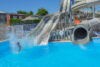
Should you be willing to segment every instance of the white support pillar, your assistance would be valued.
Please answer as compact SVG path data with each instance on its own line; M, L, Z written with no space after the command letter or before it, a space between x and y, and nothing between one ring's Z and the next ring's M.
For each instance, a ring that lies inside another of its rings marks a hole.
M92 6L92 10L93 18L95 18L95 6Z

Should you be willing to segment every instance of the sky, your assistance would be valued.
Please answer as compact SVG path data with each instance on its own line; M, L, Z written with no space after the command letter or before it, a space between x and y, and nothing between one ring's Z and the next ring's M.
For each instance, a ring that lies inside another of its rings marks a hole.
M44 8L48 10L49 12L49 14L54 13L58 11L60 7L60 1L62 0L0 0L0 11L2 11L8 13L16 13L18 10L27 11L27 12L32 11L34 12L35 15L36 13L37 12L39 8ZM98 9L96 10L100 10L100 8ZM99 5L99 7L100 7L100 6Z
M9 13L16 13L16 11L20 10L30 12L28 11L33 11L35 14L39 8L44 8L48 10L50 14L53 13L57 12L59 10L60 4L60 0L0 0L0 11L6 12Z

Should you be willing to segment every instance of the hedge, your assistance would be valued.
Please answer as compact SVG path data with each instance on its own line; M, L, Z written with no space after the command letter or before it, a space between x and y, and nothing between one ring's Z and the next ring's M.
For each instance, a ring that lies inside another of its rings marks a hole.
M10 19L10 25L15 25L17 21L18 22L22 22L22 19Z
M14 25L23 24L38 24L41 20L42 19L38 19L32 20L22 21L22 19L10 19L10 25Z
M41 19L35 19L33 20L27 20L24 22L32 22L37 23L41 21Z

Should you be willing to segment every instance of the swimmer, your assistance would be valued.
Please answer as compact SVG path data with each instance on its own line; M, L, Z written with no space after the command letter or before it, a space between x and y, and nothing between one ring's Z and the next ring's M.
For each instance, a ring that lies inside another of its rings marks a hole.
M19 42L17 42L17 47L18 45L19 49L17 53L19 53L21 50L21 46Z

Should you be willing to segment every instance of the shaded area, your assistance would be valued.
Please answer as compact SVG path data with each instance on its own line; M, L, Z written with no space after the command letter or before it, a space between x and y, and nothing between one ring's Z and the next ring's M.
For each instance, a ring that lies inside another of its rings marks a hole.
M74 35L75 40L80 39L85 39L83 38L87 37L87 31L83 28L79 27L81 28L76 29Z

